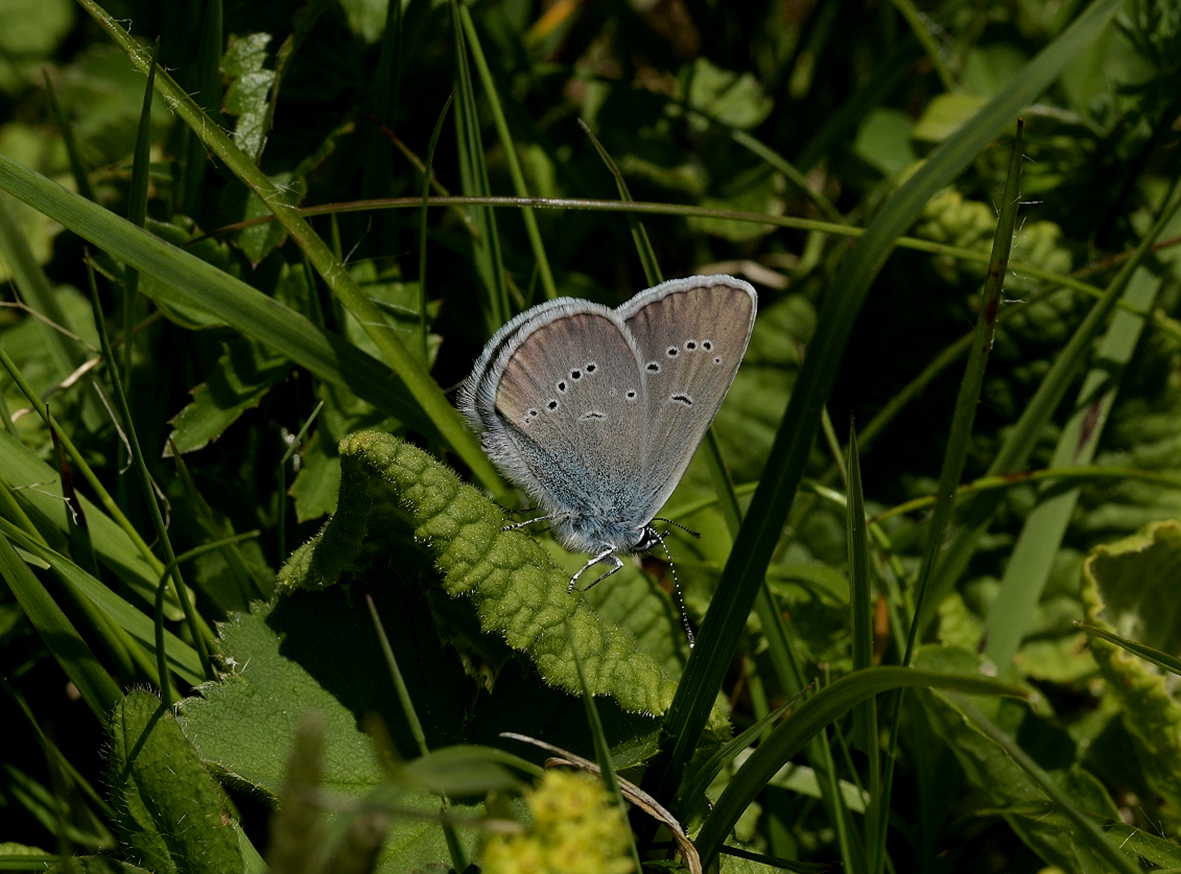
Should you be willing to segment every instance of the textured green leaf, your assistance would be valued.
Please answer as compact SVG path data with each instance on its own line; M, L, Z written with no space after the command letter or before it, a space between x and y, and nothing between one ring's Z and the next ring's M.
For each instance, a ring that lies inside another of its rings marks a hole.
M113 802L117 810L117 824L126 850L136 861L159 874L170 872L201 874L212 871L229 873L243 871L243 861L220 787L215 784L169 710L153 694L135 690L118 704L112 717L109 774Z
M510 647L529 656L546 682L577 695L579 686L564 627L568 621L594 695L612 695L626 711L661 714L666 711L676 685L664 670L627 632L598 618L582 599L565 594L570 574L556 568L536 541L520 531L501 531L507 522L501 510L427 454L382 432L361 432L343 440L340 449L344 465L337 513L317 537L298 550L279 574L282 590L317 589L332 584L359 555L374 506L387 489L397 505L410 514L416 540L427 544L444 576L443 587L452 598L463 594L472 601L484 631L504 638Z
M1087 608L1088 623L1174 656L1181 655L1181 602L1177 595L1177 582L1181 569L1181 524L1173 520L1151 524L1142 532L1116 542L1096 547L1084 562L1082 596ZM1163 670L1100 638L1091 638L1091 648L1114 693L1124 702L1126 726L1143 744L1147 753L1145 773L1156 789L1176 804L1181 803L1181 702L1177 701L1175 685Z

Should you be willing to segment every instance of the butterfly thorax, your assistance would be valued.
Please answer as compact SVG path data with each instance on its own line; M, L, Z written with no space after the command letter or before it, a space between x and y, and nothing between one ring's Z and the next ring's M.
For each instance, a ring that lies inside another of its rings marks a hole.
M645 552L660 541L653 528L647 523L637 527L634 521L629 521L623 514L607 515L574 511L569 511L551 519L552 528L556 539L568 550L593 555L609 550L615 553L628 554Z

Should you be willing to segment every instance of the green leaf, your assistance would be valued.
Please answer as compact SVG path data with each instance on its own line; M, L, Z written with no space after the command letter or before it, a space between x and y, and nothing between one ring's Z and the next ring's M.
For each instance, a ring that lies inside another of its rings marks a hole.
M853 148L856 154L887 177L895 177L919 159L911 144L914 123L910 116L899 110L891 108L876 108L868 114L858 129Z
M1177 580L1181 565L1181 524L1171 520L1151 524L1144 531L1114 543L1095 547L1084 562L1082 594L1089 624L1174 656L1181 655L1181 603L1177 596ZM1123 718L1130 732L1141 741L1149 757L1144 772L1155 788L1175 803L1181 803L1181 704L1168 674L1119 647L1100 638L1091 639L1091 648L1111 689L1127 708Z
M966 94L945 93L935 96L927 106L922 115L914 125L910 133L912 139L933 143L942 142L965 124L989 102L987 98Z
M234 143L253 160L257 163L267 136L268 102L276 74L265 67L268 56L267 48L272 38L270 33L252 33L241 36L231 35L221 62L221 73L230 79L224 98L223 112L238 117L234 132Z
M377 790L385 778L382 758L372 739L359 729L360 720L374 715L381 719L401 750L413 750L367 612L350 604L342 587L323 593L301 593L258 608L252 614L234 613L221 627L216 649L227 670L219 681L201 686L201 698L188 698L180 705L180 723L205 762L221 777L277 798L286 777L289 756L303 716L315 713L325 726L321 785L328 792L355 801ZM427 635L434 635L428 617L408 616L400 592L391 587L374 593L379 612L388 620L392 640L412 694L425 704L431 739L454 733L463 721L461 691L467 689L457 668L436 652L421 661ZM441 801L426 791L401 791L396 806L410 815L393 821L380 871L394 872L451 863L441 829L428 818L438 813Z
M336 509L338 494L341 482L341 468L335 440L326 435L326 427L320 427L315 430L300 454L301 460L299 470L289 491L294 501L297 521L303 522L328 515Z
M687 101L692 108L728 127L751 131L770 115L774 105L773 99L764 93L760 84L751 72L738 73L719 68L704 57L699 57L685 71L685 77L689 79Z
M704 208L776 215L782 215L785 209L786 182L782 175L764 166L757 166L751 171L741 174L733 179L718 193L701 197L700 206ZM737 222L727 219L702 216L689 216L688 226L695 232L715 235L736 242L749 242L771 233L776 229L774 225L749 222Z
M181 454L202 448L219 437L246 410L257 407L268 390L286 378L292 365L286 357L272 354L259 343L244 338L223 344L223 352L208 379L192 391L193 399L171 422L173 429L170 439ZM165 455L171 455L173 451L170 446Z
M243 871L243 861L222 793L208 773L172 715L153 694L135 690L120 702L112 716L109 776L119 830L126 849L137 862L158 873L199 874L212 871L230 873Z
M988 797L994 807L993 813L1002 816L1018 836L1047 863L1068 871L1100 873L1106 869L1103 860L1089 844L1089 839L1055 803L1034 778L1000 746L981 731L942 694L932 691L921 693L928 721L934 731L946 742L960 764L969 782ZM1120 814L1100 783L1091 775L1076 766L1069 766L1051 774L1084 812L1105 821L1118 821Z
M502 511L431 456L385 433L364 432L347 437L340 445L343 464L341 492L337 512L317 537L296 551L280 573L281 590L319 589L333 583L356 561L369 528L384 530L390 523L388 506L409 514L416 541L427 544L444 576L443 589L452 597L463 595L471 600L485 632L504 638L510 647L529 656L546 682L577 695L580 687L563 625L568 620L595 695L612 695L624 709L642 713L664 713L676 685L661 666L624 629L599 619L581 598L566 594L570 574L555 567L536 541L520 531L502 531L507 522ZM712 724L722 726L720 714Z

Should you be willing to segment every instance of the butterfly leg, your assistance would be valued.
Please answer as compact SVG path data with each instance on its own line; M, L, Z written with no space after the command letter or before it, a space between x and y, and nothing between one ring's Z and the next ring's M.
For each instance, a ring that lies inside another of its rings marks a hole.
M574 591L578 579L586 570L603 561L611 561L612 568L600 576L581 591L588 590L603 580L615 573L623 567L623 563L614 553L614 549L608 549L592 558L579 570L572 576L568 588L568 594Z
M550 521L557 518L558 514L549 514L541 516L508 525L501 528L502 532L520 529L535 524Z

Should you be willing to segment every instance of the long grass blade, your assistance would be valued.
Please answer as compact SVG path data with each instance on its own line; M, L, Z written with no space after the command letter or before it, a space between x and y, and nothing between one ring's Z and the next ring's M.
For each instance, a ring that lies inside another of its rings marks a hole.
M640 262L645 274L646 281L652 286L659 284L663 278L654 250L643 222L633 213L627 211L626 216ZM579 119L580 126L589 139L613 177L621 200L627 203L634 202L630 190L618 165L583 119Z
M224 41L222 0L206 0L204 10L191 91L195 94L191 99L194 107L209 120L211 125L220 128L212 118L219 113L221 102L220 64ZM179 191L182 197L180 209L188 216L198 215L206 170L205 146L197 129L190 123L190 129L185 135L185 156L182 181Z
M1019 203L1023 141L1023 121L1019 120L993 244L993 254L982 294L980 312L956 402L940 475L933 517L928 527L927 545L915 590L915 614L921 613L925 594L950 518L956 490L960 482L970 445L973 425L990 352L994 341L997 315L1000 308ZM911 625L902 664L909 664L916 644L919 625L917 615Z
M154 93L159 45L157 40L146 80L143 102L138 126L128 196L128 221L140 228L146 225L150 165L151 135L151 111ZM137 300L139 273L135 268L130 266L124 271L123 302L123 325L122 338L123 346L122 373L125 384L124 388L129 394L134 350L134 326L137 320L138 308Z
M424 414L390 369L340 336L315 326L305 317L203 261L70 192L0 154L0 187L46 214L119 259L161 280L161 303L173 301L214 314L241 333L259 340L328 382L342 386L428 435L445 437ZM503 494L503 484L466 426L461 424L478 457L463 457L479 480L496 494Z
M614 799L620 810L626 809L624 798L616 772L606 734L587 681L583 664L573 635L567 622L565 628L567 640L575 661L575 665L581 689L584 712L593 741L596 761L599 767L601 777L607 790ZM642 870L638 853L634 840L629 833L629 847L636 871Z
M427 275L427 223L430 191L433 172L433 163L435 151L444 121L455 97L454 89L440 112L430 139L423 174L423 202L420 214L419 245L420 327L422 342L422 352L424 360L428 360L427 309L428 294Z
M846 464L849 479L848 492L848 505L846 510L849 565L850 597L850 620L852 631L852 658L854 671L871 667L874 659L873 634L873 595L870 583L869 552L859 453L855 430L851 422ZM876 707L872 700L856 707L853 713L854 721L853 745L868 755L872 772L876 771L878 746Z
M1110 632L1076 620L1075 625L1087 634L1095 636L1114 644L1176 675L1181 676L1181 659L1167 653L1126 638L1121 637Z

